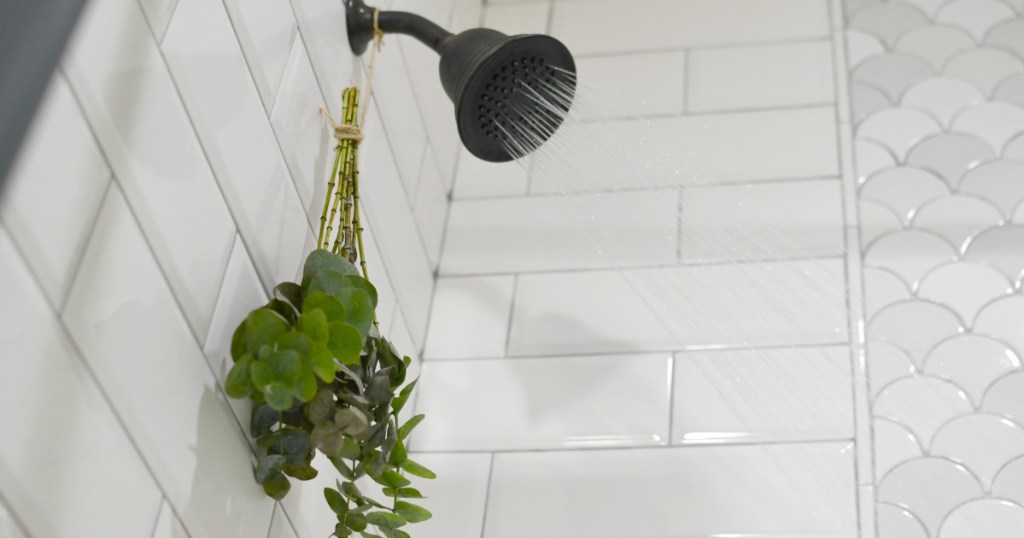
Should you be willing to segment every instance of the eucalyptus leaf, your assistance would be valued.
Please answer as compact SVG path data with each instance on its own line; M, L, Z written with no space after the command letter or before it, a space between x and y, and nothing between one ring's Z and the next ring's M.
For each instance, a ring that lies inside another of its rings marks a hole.
M307 336L313 343L323 345L327 344L329 337L327 315L320 309L314 309L305 312L299 316L296 325L297 329Z
M293 387L279 382L271 382L264 392L268 405L273 408L279 411L284 411L288 409L292 406L293 398Z
M336 298L329 294L319 291L310 292L304 299L303 308L303 313L319 310L323 312L329 322L336 321L345 321L347 318L345 308Z
M305 262L303 270L303 282L325 272L335 272L344 275L358 275L359 273L357 269L353 264L343 257L323 249L317 249L308 256Z
M405 447L401 440L397 440L390 451L388 463L399 468L404 462L408 460L408 455Z
M366 517L368 523L377 526L380 530L389 529L396 529L405 525L406 523L405 519L395 513L379 511L369 513Z
M246 349L250 352L257 355L263 346L271 344L276 337L288 331L290 327L287 321L279 314L267 308L260 308L251 312L245 322Z
M394 498L412 498L419 499L426 498L417 489L408 487L396 489L386 487L381 490L386 496Z
M310 435L312 445L325 454L328 458L333 459L338 457L344 443L344 438L342 433L342 429L332 422L322 422L316 424Z
M374 285L363 277L355 275L346 275L345 280L354 288L361 289L367 293L370 299L372 305L375 309L378 303L378 293Z
M303 296L301 288L298 283L284 282L274 288L273 292L276 299L284 301L288 303L297 311L302 311L303 301Z
M328 348L322 345L315 345L312 350L310 356L310 366L317 377L325 383L329 383L334 380L337 369L333 354Z
M366 397L373 405L385 405L392 399L393 395L391 388L390 379L389 375L391 370L390 367L379 371L372 376L367 384Z
M336 411L334 396L329 388L322 388L316 395L306 408L306 415L309 420L315 424L320 422L333 420L334 415Z
M310 465L305 463L303 464L286 464L282 466L282 471L287 475L303 481L308 481L318 477L318 471Z
M232 337L230 351L232 359L235 361L239 360L243 355L249 352L247 345L247 321L244 320L235 330Z
M335 321L329 324L329 341L327 346L337 360L343 364L348 365L359 364L361 352L363 345L363 338L357 328L348 323Z
M277 424L280 413L264 403L260 405L255 406L252 412L250 423L250 435L254 438L259 438L270 433L270 428Z
M290 387L294 387L298 383L302 367L301 355L297 352L292 350L280 350L272 353L265 362L270 367L271 371L272 380Z
M243 398L249 395L255 388L252 382L250 372L250 367L253 362L253 356L247 353L234 364L226 377L224 385L225 391L230 397L237 398Z
M302 360L306 360L311 353L314 345L311 339L305 333L292 329L276 337L272 343L277 351L291 351L297 353Z
M433 471L410 459L406 459L400 466L405 471L414 476L427 479L432 479L436 478L436 474Z
M265 307L273 311L286 320L289 325L294 325L298 316L297 310L288 302L277 299L271 299Z
M265 492L267 495L276 500L281 500L286 496L290 489L290 483L286 476L283 473L279 472L272 475L262 484Z
M254 473L257 482L262 484L266 482L271 476L280 471L285 462L285 456L277 454L271 454L260 459Z
M340 451L339 456L350 460L355 460L361 455L361 449L357 440L350 436L346 436L344 439L342 450Z
M354 482L347 481L341 484L342 487L341 490L346 497L353 500L358 500L362 501L364 497L362 493L355 484Z
M347 434L357 438L364 437L369 428L369 421L363 412L356 408L352 407L345 407L337 411L334 418L335 424L342 429Z
M394 505L394 511L409 523L417 523L425 521L431 518L433 514L424 508L414 504L403 501L397 501Z
M389 469L384 469L384 470L379 477L371 477L379 484L394 489L399 489L407 486L411 484L409 480L396 471Z
M315 374L310 370L302 370L300 374L295 393L297 398L304 403L312 400L316 396L318 386Z
M382 536L377 534L370 533L363 531L365 532L360 532L361 536L364 538L386 538Z
M272 381L273 381L272 372L267 363L261 360L256 360L250 366L250 377L255 387L262 392L265 392Z
M346 501L339 491L332 488L326 487L324 490L324 495L327 502L332 511L339 516L345 515L348 511L348 507Z
M355 480L356 476L354 471L347 461L342 457L331 458L332 463L341 476L347 480Z
M366 529L368 525L367 519L363 514L356 512L350 512L346 518L346 522L349 528L354 531L360 532Z
M417 378L403 388L397 397L394 398L391 405L393 411L396 415L401 412L408 400L419 379Z
M424 420L425 416L424 414L418 414L409 419L406 423L401 426L398 431L398 437L403 440L408 438L408 437L417 425Z
M341 522L336 524L334 537L335 535L339 538L348 538L353 536L353 531Z
M361 336L361 340L367 337L374 318L374 306L370 294L364 290L359 288L343 288L333 295L345 306L347 315L347 322L357 328Z

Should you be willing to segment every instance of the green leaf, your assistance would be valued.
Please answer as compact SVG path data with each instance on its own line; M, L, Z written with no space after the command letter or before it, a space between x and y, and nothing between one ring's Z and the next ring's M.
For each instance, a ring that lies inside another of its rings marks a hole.
M395 513L379 511L369 513L366 517L368 523L377 526L380 530L389 529L396 529L405 525L406 523L405 519Z
M250 367L250 373L251 379L255 387L262 392L266 391L269 384L273 381L271 369L265 361L254 361Z
M334 297L326 293L319 291L314 291L307 295L304 300L303 307L303 313L319 310L323 312L329 322L346 320L346 312L344 306Z
M365 397L375 406L382 406L388 403L393 398L393 394L389 376L392 368L388 367L375 373L368 382Z
M399 395L393 400L391 406L394 413L397 414L403 409L419 379L417 378L403 388Z
M346 407L338 410L335 414L334 422L338 427L342 428L344 432L354 437L359 438L365 435L369 428L369 420L361 410L353 407Z
M330 383L334 380L337 369L333 354L327 347L320 345L314 346L310 355L310 365L315 375L325 383Z
M358 488L353 482L349 481L342 483L342 491L349 499L362 501L364 496Z
M311 443L329 458L333 459L338 457L344 443L344 439L341 428L336 425L332 422L322 422L316 424L311 433Z
M385 536L383 538L412 538L409 534L399 529L381 529Z
M340 492L332 488L326 487L324 490L324 495L329 506L333 512L339 516L345 515L348 511L348 507L346 501Z
M265 307L280 315L280 316L286 320L289 325L294 325L298 316L298 311L288 302L276 299L271 299Z
M368 524L366 517L362 514L357 512L350 512L346 518L346 522L349 528L354 531L360 532L366 529Z
M279 412L265 404L254 407L252 412L250 424L250 435L254 438L259 438L270 433L270 428L274 426L278 421L279 417Z
M315 424L321 422L333 420L336 410L336 408L333 394L329 388L322 388L316 395L306 408L306 414L308 419Z
M252 382L250 374L250 367L253 362L253 356L247 352L233 366L226 377L225 382L225 391L231 398L246 398L255 388Z
M323 345L327 344L329 336L328 327L328 322L326 314L321 309L314 309L303 313L299 317L296 326L298 330L305 334L313 343Z
M311 401L316 395L318 386L315 374L309 370L303 370L300 374L295 393L299 400L305 403Z
M374 305L369 293L362 289L356 288L346 288L338 291L335 296L345 307L347 315L347 322L358 329L363 340L367 337L374 317Z
M273 475L280 471L285 462L285 456L277 454L270 454L260 460L254 472L255 478L257 482L263 484Z
M332 463L338 472L347 480L355 480L356 478L352 468L349 465L349 463L340 457L335 458L331 459Z
M302 311L303 299L301 287L297 283L287 282L283 282L274 288L274 297L278 299L286 302L293 306L296 311Z
M279 472L270 476L263 484L264 491L267 495L276 500L281 500L286 496L290 489L290 483L287 478L283 473Z
M404 424L398 429L398 437L403 440L408 438L409 435L418 424L424 420L425 416L424 414L420 414L412 417Z
M386 487L381 490L386 496L394 498L394 497L401 498L414 498L418 499L427 498L415 488L409 488L409 487L397 489L389 488Z
M361 536L364 538L383 538L385 537L376 534L365 532L360 532Z
M272 353L265 362L271 369L272 380L286 385L293 388L299 380L302 365L301 356L298 352L291 350L280 350Z
M358 441L350 436L345 436L343 446L339 454L343 458L354 460L360 456L361 450Z
M408 459L408 455L405 447L401 440L397 440L390 452L388 460L389 464L398 467Z
M239 360L244 354L248 352L247 345L247 320L243 320L236 329L232 337L231 346L230 350L232 359L235 361Z
M336 536L339 538L348 538L352 536L353 532L345 525L340 522L336 524L334 536Z
M271 382L267 387L264 393L267 400L267 404L279 411L284 411L288 409L292 406L294 392L293 387L279 382Z
M294 465L305 463L311 447L310 433L302 429L287 428L278 430L256 440L259 447L267 448L269 452L283 455L286 459L286 463Z
M291 330L280 335L274 339L273 344L277 351L292 351L298 354L302 359L306 359L312 351L314 345L311 339L305 334L297 330Z
M396 471L389 469L385 469L380 475L379 477L371 477L379 484L394 489L399 489L411 484L411 482Z
M394 511L409 523L417 523L425 521L431 518L432 514L424 508L414 504L402 501L397 501L394 506Z
M372 305L376 308L378 301L378 293L374 285L361 276L351 275L345 276L345 281L349 283L351 287L361 289L366 292L370 298Z
M330 334L328 348L336 359L343 364L351 365L359 363L361 352L363 345L363 339L356 327L344 322L332 322L328 325Z
M261 308L252 311L246 320L246 349L251 353L258 355L260 348L273 342L276 337L288 331L290 327L287 321L279 314L267 308Z
M410 474L421 478L430 479L436 478L436 474L434 472L410 459L408 459L400 465L401 468Z
M317 249L308 256L303 268L303 282L325 272L335 272L344 275L358 275L359 273L355 266L342 256L335 254L323 249Z
M286 464L282 466L282 471L287 475L303 481L308 481L318 477L318 471L309 464Z

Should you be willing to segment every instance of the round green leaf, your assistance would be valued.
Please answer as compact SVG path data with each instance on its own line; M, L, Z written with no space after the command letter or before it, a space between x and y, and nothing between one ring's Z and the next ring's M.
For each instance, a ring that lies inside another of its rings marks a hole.
M276 350L282 350L293 351L299 354L304 361L310 354L314 345L311 339L304 333L293 329L276 337L273 342Z
M363 346L363 339L356 327L347 323L334 321L329 324L329 336L328 348L335 358L343 364L351 365L359 363L361 351Z
M379 511L367 514L367 522L381 529L396 529L406 524L405 519L395 513Z
M332 352L324 346L316 345L313 349L310 356L310 365L314 373L325 383L329 383L334 380L337 369Z
M395 512L410 523L417 523L425 521L431 518L432 514L424 508L414 504L402 501L397 501L394 506Z
M240 359L244 354L248 352L247 347L247 320L243 320L236 329L232 336L231 347L231 353L232 359L236 361Z
M297 329L307 336L313 343L323 345L327 343L329 338L328 321L326 314L320 309L312 309L300 315L296 325Z
M278 422L279 413L268 406L265 404L253 407L250 424L250 433L253 438L259 438L269 433L271 428Z
M355 266L342 256L334 254L327 250L321 249L317 249L308 256L303 269L303 283L310 279L325 272L335 272L344 275L348 274L353 275L358 275L359 273Z
M350 529L356 532L363 532L367 527L368 523L365 516L363 514L356 512L350 512L346 518L346 523Z
M231 398L245 398L253 391L254 387L250 374L250 367L253 362L253 356L247 353L233 365L225 380L225 391Z
M285 461L285 456L276 454L270 454L260 460L254 472L257 483L265 483L271 476L280 471Z
M293 396L293 387L279 382L271 382L264 392L267 402L269 406L279 411L284 411L288 409L292 406Z
M360 334L363 339L367 337L374 318L374 305L369 293L362 289L349 287L338 291L335 296L345 307L347 315L346 321L358 329Z
M287 475L302 481L308 481L318 477L318 471L310 465L305 463L303 464L286 464L282 467L282 471Z
M272 353L265 362L270 367L273 381L292 387L298 383L302 367L301 355L297 352L292 350L280 350Z
M318 386L316 377L311 370L303 370L300 374L298 382L296 386L296 395L300 401L305 402L303 403L310 402L316 395Z
M290 489L290 483L287 478L283 473L279 472L270 476L263 484L264 491L267 495L276 500L281 500L286 496Z
M321 291L315 291L310 293L305 297L303 305L303 314L315 310L321 310L327 318L328 322L335 321L346 321L346 314L344 306L337 299L330 295Z
M366 291L371 300L371 304L376 307L378 303L378 292L373 284L361 276L352 275L348 275L344 278L350 285L352 287Z
M297 319L298 315L298 311L289 303L275 298L269 301L265 308L269 309L278 314L284 319L286 320L289 325L293 325Z
M290 329L288 322L279 314L267 308L259 308L250 313L245 323L246 348L250 353L257 354L262 346L271 344L277 336L286 332Z
M250 367L250 377L255 387L262 392L266 392L268 386L273 381L271 368L263 361L254 361Z
M298 284L290 282L284 282L275 287L273 291L275 298L286 302L293 306L296 311L301 311L303 299L301 288Z
M342 516L348 512L348 508L347 503L343 496L335 489L327 487L328 488L324 488L324 495L327 502L332 511L339 516Z

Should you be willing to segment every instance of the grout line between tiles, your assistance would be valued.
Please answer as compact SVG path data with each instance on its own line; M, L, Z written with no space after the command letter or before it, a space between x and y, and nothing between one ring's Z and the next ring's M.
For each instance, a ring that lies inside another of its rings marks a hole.
M692 70L692 51L688 49L683 51L683 77L682 114L679 116L688 116L690 113L690 97L693 83Z
M29 531L27 526L19 514L15 510L11 503L7 501L5 496L0 491L0 509L4 508L10 519L14 524L16 529L22 533L26 538L34 538L32 534Z
M803 44L814 43L827 43L832 39L830 30L828 34L816 36L807 36L799 38L767 39L748 41L729 41L718 43L657 47L611 51L605 51L587 52L574 54L575 59L590 59L637 55L667 53L689 51L699 51L738 48L752 48Z
M674 422L675 400L675 391L676 389L675 382L677 363L676 365L677 356L674 352L669 359L668 378L668 437L666 441L671 446L674 441Z
M109 409L111 414L124 434L142 464L146 469L154 485L166 499L166 494L152 466L141 449L135 438L134 433L128 428L117 407L104 386L100 383L99 379L91 365L85 357L78 343L73 337L62 316L63 311L58 311L50 305L53 316L60 329L62 335L71 347L74 353L74 357L85 371L90 380ZM41 281L28 263L24 252L15 240L11 242L22 264L26 267L33 281L40 292L44 294ZM74 285L77 280L79 275L75 274L75 279L71 281L69 287L74 289ZM92 242L93 237L89 237L86 243L86 250ZM106 154L100 145L99 150L106 160ZM101 211L106 200L101 203ZM174 510L170 502L166 503ZM189 328L191 332L190 324L185 323ZM140 228L139 233L144 237ZM136 220L133 213L133 220ZM109 197L109 189L107 194ZM120 190L119 186L116 187Z
M650 355L707 352L752 351L814 349L848 347L848 342L822 342L820 343L801 343L753 346L746 344L696 345L685 345L675 348L622 350L614 351L594 351L537 353L533 354L517 354L502 356L487 356L468 358L435 358L423 359L423 363L448 363L519 360L552 360L578 358L618 356L627 355Z
M509 357L512 337L512 329L515 312L517 292L518 293L519 274L513 274L512 290L508 314L508 318L505 336L504 357Z
M69 299L73 288L73 284L78 277L81 267L81 263L84 258L86 250L95 233L104 202L107 198L114 183L114 176L112 171L111 174L101 196L98 198L100 201L92 215L90 223L88 225L88 230L78 250L75 254L73 261L74 265L68 280L65 284L65 288L61 292L61 296L57 305L52 305L57 312L62 312ZM17 240L12 237L13 241L17 244ZM95 147L99 147L98 141Z
M686 97L687 101L685 112L667 112L639 114L624 116L602 116L579 119L580 123L585 125L619 123L643 121L694 118L705 118L709 116L721 116L779 112L788 112L834 108L836 104L835 101L808 102L770 106L756 106L698 110L690 110L689 97Z
M156 538L157 534L156 534L159 529L159 525L161 517L163 514L165 506L171 506L165 494L161 499L161 503L160 508L157 512L156 518L151 526L151 531L149 534L150 538Z
M487 516L490 510L490 498L493 485L493 476L495 461L497 457L497 453L491 452L490 457L486 491L485 489L484 508L481 522L480 537L484 538L486 531Z
M274 509L271 510L271 517L268 525L266 538L271 538L271 531L273 530L275 518L277 517L278 508L276 504L280 501L275 501Z
M461 278L507 276L513 274L520 276L534 276L622 271L636 271L660 269L677 269L703 267L717 267L741 265L770 264L788 264L796 262L816 262L837 261L843 259L844 252L817 255L797 256L781 258L739 258L732 260L719 260L703 262L695 262L660 264L640 264L629 266L621 266L575 267L552 269L520 269L510 272L499 272L493 271L440 273L438 278Z
M638 451L651 450L661 451L684 450L707 448L767 447L817 445L843 443L854 443L853 438L838 437L813 439L785 439L750 441L740 441L688 443L617 446L568 446L537 448L518 448L506 449L482 448L477 450L469 449L457 449L417 450L418 454L472 454L491 453L494 457L504 454L565 453L582 452Z

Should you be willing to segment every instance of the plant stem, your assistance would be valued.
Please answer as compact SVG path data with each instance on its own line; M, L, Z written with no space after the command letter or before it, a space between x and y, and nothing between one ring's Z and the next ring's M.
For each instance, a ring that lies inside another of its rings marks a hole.
M317 244L318 248L323 248L324 244L324 235L326 220L327 222L328 209L335 185L335 180L337 176L342 153L342 148L340 142L335 149L335 153L334 162L330 178L329 177L327 192L325 196L324 206L320 220L320 224Z

